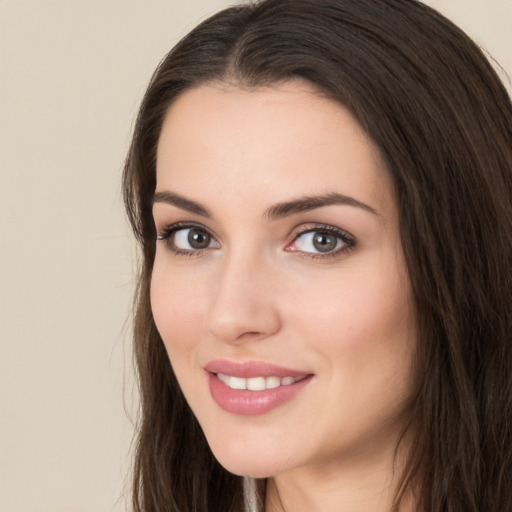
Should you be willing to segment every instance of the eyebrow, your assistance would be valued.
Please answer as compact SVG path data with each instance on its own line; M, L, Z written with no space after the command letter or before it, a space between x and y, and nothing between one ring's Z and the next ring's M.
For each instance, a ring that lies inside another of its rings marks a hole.
M211 218L211 212L204 206L194 201L172 192L165 191L163 192L154 192L151 203L153 204L161 202L172 205L184 210L207 218Z
M379 215L376 209L352 197L333 192L322 195L312 196L305 196L289 201L278 203L267 209L264 213L264 217L269 221L273 221L293 215L310 211L322 207L334 205L343 205L357 207L369 212L375 215ZM212 217L211 212L203 205L173 192L166 191L162 192L155 192L152 198L152 204L161 202L172 205L189 212L208 218Z
M306 196L293 200L276 204L269 208L264 215L270 222L288 216L309 211L326 206L337 205L345 205L360 208L375 215L379 215L376 209L352 197L333 192L327 194L315 196Z

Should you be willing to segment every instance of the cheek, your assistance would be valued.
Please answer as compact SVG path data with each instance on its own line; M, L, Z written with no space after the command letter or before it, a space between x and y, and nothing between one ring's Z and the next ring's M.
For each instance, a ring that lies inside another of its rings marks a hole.
M398 273L378 273L379 278L366 272L362 276L354 272L344 280L344 286L330 292L323 307L315 307L307 323L303 328L310 347L317 354L320 368L319 377L330 391L325 394L324 415L319 420L334 435L341 425L352 432L355 438L361 430L387 426L401 416L406 407L414 385L414 369L412 364L415 347L415 326L408 280L402 279ZM332 417L332 411L338 411L335 421ZM312 296L311 301L318 301L318 297Z
M351 389L351 396L354 400L354 407L358 404L372 404L373 397L381 397L389 406L389 401L383 397L386 389L395 390L397 400L406 395L411 384L412 362L415 344L415 326L409 281L404 272L388 267L375 265L371 267L352 268L338 281L333 281L321 290L315 290L303 299L301 310L305 313L301 321L297 316L297 321L308 345L322 360L323 376L334 385L335 390ZM340 397L333 391L332 395L334 404Z
M202 296L197 290L201 289L198 283L193 283L179 272L169 270L156 259L152 276L150 298L153 316L157 328L171 357L175 354L179 355L190 350L198 338L195 334L202 323Z
M310 286L307 294L295 293L295 297L299 297L300 308L297 301L293 304L302 312L303 328L307 326L339 346L335 340L344 340L343 345L352 344L366 344L373 345L381 340L396 338L413 324L411 316L411 294L407 277L398 271L384 269L374 265L351 269L317 286Z
M202 324L201 299L197 286L191 286L188 278L178 271L167 268L156 260L151 281L150 303L155 324L165 346L172 367L183 393L191 406L194 402L194 396L201 396L199 382L194 377L194 372L197 368L197 351L201 337L199 329Z

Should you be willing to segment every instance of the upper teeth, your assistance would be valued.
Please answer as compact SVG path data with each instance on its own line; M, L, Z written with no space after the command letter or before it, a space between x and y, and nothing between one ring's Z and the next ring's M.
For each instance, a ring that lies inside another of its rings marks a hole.
M263 377L243 378L226 375L221 373L217 373L217 377L229 387L232 389L241 390L247 390L258 391L268 389L276 388L280 386L285 386L290 385L302 379L304 377L285 377L281 378L275 376Z

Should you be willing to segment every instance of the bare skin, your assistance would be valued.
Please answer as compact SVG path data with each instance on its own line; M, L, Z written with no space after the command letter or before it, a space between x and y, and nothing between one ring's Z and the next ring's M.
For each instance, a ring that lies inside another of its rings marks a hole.
M397 207L387 170L377 148L344 106L321 97L306 83L290 82L251 91L227 84L210 84L188 91L171 106L163 126L157 154L157 193L153 211L158 235L151 293L153 314L184 395L198 419L215 456L232 473L268 479L266 512L388 512L401 466L393 455L407 415L413 380L412 363L416 337L409 281L401 247ZM237 363L262 362L289 368L308 376L307 384L292 398L262 414L240 414L225 410L212 396L208 383L217 376L204 370L213 359Z

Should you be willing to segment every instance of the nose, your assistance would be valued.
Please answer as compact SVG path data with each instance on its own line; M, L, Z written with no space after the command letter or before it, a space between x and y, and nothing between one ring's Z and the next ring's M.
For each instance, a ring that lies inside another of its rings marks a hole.
M268 267L262 262L252 261L242 255L227 258L219 272L214 293L207 317L207 330L217 339L230 344L239 344L251 340L260 340L272 335L279 331L281 327L281 321L277 306L276 295L273 291L275 287Z

